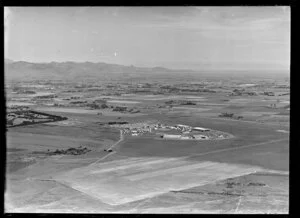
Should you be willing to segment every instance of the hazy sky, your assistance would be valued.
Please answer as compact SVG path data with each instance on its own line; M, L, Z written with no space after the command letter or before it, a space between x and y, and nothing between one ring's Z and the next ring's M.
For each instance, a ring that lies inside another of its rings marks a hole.
M14 60L22 60L32 62L71 61L86 62L84 61L114 63L118 64L142 66L161 66L173 68L192 68L196 69L207 68L284 68L288 69L290 60L290 7L284 7L10 7L5 9L5 57Z

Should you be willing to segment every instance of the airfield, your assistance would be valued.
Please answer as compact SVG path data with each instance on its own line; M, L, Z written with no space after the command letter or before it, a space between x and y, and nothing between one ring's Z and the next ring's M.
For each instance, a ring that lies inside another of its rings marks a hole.
M5 201L5 212L74 213L273 213L288 214L289 198L289 109L289 95L279 95L287 91L275 89L275 97L262 95L250 96L229 96L230 92L224 84L224 90L210 88L219 92L177 94L167 94L135 93L115 95L96 94L92 92L82 94L76 93L82 100L93 101L99 98L106 99L106 103L112 107L91 110L83 106L57 107L28 100L27 105L32 110L68 118L67 120L23 126L16 126L7 130L7 167ZM206 128L232 135L233 137L216 140L173 140L163 139L159 136L173 130L157 130L138 135L124 135L120 133L121 128L114 128L106 124L110 122L144 123L149 120L171 126L180 124ZM84 146L92 150L82 155L49 155L49 151ZM56 94L61 104L73 94L57 90ZM117 107L134 107L140 111L136 113L113 110ZM234 117L223 117L219 115L225 112L234 113ZM193 104L177 104L177 101L187 101L193 101ZM21 104L17 99L9 103ZM166 101L171 101L172 106L166 105ZM276 108L269 106L276 103Z

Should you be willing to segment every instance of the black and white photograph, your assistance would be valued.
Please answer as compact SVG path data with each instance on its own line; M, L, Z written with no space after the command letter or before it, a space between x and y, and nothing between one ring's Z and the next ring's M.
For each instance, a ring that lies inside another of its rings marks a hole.
M4 6L4 90L6 145L4 205L4 213L65 214L289 214L290 118L290 72L291 6L268 6L52 6Z

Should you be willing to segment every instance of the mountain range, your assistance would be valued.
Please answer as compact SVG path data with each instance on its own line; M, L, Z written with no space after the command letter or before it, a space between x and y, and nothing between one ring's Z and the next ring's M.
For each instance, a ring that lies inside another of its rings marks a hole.
M95 78L99 78L103 76L107 76L112 74L119 75L126 75L137 74L144 75L148 73L172 73L187 72L194 72L191 70L177 70L169 69L162 67L155 67L151 68L131 66L127 66L115 64L86 62L61 62L39 63L33 63L22 61L13 61L5 58L5 79L26 79L24 80L33 79L78 79Z

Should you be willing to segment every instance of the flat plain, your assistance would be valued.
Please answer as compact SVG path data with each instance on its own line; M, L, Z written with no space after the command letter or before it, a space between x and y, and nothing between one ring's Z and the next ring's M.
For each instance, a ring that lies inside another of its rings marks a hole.
M262 78L250 79L236 78L237 83L223 77L209 78L205 89L201 88L205 82L201 77L193 76L183 82L180 77L167 77L154 83L157 79L154 74L152 80L147 77L147 81L132 84L123 79L108 85L103 80L96 86L94 82L86 82L87 88L79 88L75 81L57 85L55 81L29 81L21 83L7 81L8 103L9 113L14 114L8 119L18 119L26 109L63 117L67 120L44 123L32 123L9 127L7 131L7 166L5 200L5 212L75 213L288 213L289 165L289 96L280 94L289 92L289 82L287 78L279 78L271 82ZM170 140L163 138L164 134L187 134L188 130L182 130L180 126L199 127L230 134L234 137L230 138L200 140ZM12 91L17 90L21 93L28 82L31 91L46 93L46 88L53 87L55 97L35 95L18 94ZM121 127L125 124L145 123L145 129ZM287 83L287 88L275 88L277 83ZM102 91L88 90L92 86L102 87ZM264 94L265 89L274 92L274 97ZM246 84L238 95L236 89L240 89L241 82ZM221 79L224 83L221 88L217 84ZM150 121L155 124L155 128L149 126ZM257 92L252 96L247 92ZM250 83L260 86L254 88ZM25 109L21 109L22 101ZM186 85L191 85L188 91ZM20 103L19 98L24 98Z

